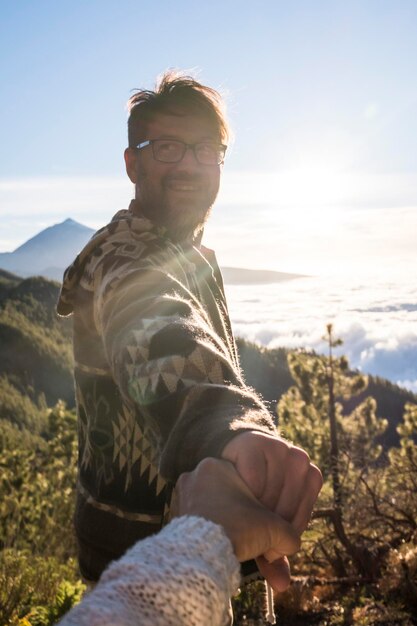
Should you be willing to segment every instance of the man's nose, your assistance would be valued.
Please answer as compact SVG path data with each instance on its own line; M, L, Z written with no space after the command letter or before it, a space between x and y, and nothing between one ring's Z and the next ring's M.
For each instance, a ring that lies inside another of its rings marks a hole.
M200 169L200 164L197 160L194 150L192 146L187 146L183 157L179 163L178 161L178 169Z

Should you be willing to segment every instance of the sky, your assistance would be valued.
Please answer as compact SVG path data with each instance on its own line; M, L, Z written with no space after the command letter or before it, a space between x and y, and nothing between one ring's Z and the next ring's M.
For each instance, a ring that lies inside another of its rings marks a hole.
M126 102L135 87L153 88L156 76L169 67L192 70L200 80L224 93L235 137L224 167L222 188L205 236L207 244L217 249L221 263L318 275L358 271L411 272L416 260L417 208L417 4L414 0L278 1L249 2L230 0L160 2L94 0L0 1L0 56L3 96L0 100L2 149L0 153L0 251L11 251L45 227L71 217L94 228L104 224L132 198L132 188L124 173L123 152L126 145Z

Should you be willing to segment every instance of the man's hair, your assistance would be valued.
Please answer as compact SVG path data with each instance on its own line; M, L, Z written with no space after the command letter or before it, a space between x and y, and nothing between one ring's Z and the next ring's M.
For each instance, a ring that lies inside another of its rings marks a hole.
M155 91L149 90L139 90L128 100L127 107L129 112L128 123L128 137L129 147L135 147L144 138L147 124L156 115L161 113L178 115L189 114L200 115L211 121L218 131L220 141L226 144L231 133L226 119L224 103L219 93L214 89L203 85L190 76L174 70L169 70L160 77L156 85Z

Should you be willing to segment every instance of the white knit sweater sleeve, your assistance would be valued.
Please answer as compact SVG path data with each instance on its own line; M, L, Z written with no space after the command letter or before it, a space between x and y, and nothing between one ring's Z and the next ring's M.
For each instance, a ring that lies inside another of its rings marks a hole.
M224 626L230 623L230 597L236 593L240 578L240 567L232 549L231 543L220 526L201 518L188 516L175 519L157 534L138 542L120 559L112 563L103 574L95 589L84 597L81 603L72 609L60 622L60 626L200 626Z

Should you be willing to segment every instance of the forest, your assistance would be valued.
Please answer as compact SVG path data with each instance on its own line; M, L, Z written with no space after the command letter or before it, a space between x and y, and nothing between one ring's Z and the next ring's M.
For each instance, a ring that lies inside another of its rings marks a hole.
M267 350L241 340L237 341L245 379L263 396L276 420L278 433L306 449L324 474L324 486L300 551L291 561L293 581L288 591L276 597L277 621L282 626L409 625L417 624L417 396L392 384L351 370L335 328L324 320L323 331L329 349L325 357L307 351ZM0 626L51 626L83 596L84 588L77 569L75 541L71 524L76 480L77 448L77 429L72 380L71 329L70 321L57 319L54 309L60 285L39 277L23 279L0 270ZM263 624L264 591L261 582L244 587L234 601L235 625Z

